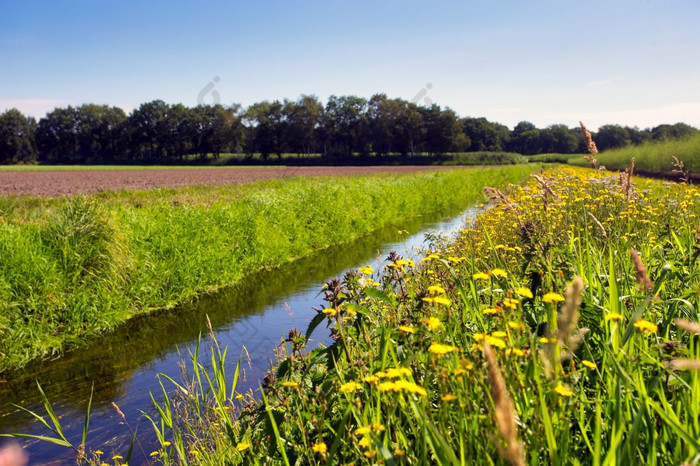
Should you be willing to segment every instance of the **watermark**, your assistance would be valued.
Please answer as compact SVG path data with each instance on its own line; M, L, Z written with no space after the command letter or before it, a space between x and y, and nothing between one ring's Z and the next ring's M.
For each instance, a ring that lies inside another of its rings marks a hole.
M212 101L211 104L216 105L221 103L221 99L220 95L218 91L214 89L216 83L220 82L220 76L215 76L205 87L201 89L197 96L197 103L201 105L206 103L205 98L207 94L211 94Z
M422 99L424 105L429 106L433 104L432 100L427 96L428 91L434 87L432 83L428 82L423 89L422 89L415 95L411 101L411 103L415 104L419 104Z

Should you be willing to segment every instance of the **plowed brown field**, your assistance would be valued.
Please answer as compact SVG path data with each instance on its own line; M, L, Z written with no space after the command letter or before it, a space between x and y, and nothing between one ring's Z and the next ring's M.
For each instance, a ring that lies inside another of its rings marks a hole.
M375 173L404 173L427 170L451 169L455 167L433 166L347 166L345 167L245 167L154 169L74 170L0 171L0 194L40 196L44 197L67 196L82 193L86 194L104 191L111 191L124 189L139 190L163 187L176 187L200 185L231 185L275 178L368 174Z

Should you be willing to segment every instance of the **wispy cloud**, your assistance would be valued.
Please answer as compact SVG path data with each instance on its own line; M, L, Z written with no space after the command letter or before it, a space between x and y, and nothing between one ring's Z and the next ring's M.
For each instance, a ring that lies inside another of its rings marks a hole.
M653 107L619 110L608 110L602 109L594 111L576 112L559 112L543 116L549 120L555 121L570 122L584 121L589 129L596 130L599 126L607 124L617 124L625 126L637 126L641 128L653 127L663 123L671 124L683 122L700 128L700 101L687 101Z
M600 80L589 82L583 85L586 87L590 87L603 86L614 82L623 80L623 76L613 76Z
M27 99L7 98L0 96L0 111L3 112L12 108L16 108L26 115L35 117L36 119L43 117L48 112L57 107L61 107L69 105L74 105L77 103L68 99L59 99L33 98Z

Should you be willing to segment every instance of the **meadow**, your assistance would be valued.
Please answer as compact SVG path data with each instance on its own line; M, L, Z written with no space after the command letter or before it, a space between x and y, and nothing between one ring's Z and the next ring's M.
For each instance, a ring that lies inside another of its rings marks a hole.
M700 134L688 138L646 143L636 146L632 145L617 149L609 150L595 155L596 165L616 170L623 170L628 167L633 159L635 168L638 172L650 175L663 175L679 180L686 176L700 173ZM591 167L591 162L582 156L576 157L566 157L566 162L573 165ZM532 160L540 162L548 161L545 156L535 156Z
M328 282L322 290L327 303L305 329L289 331L275 368L262 381L260 394L236 392L236 380L244 362L219 347L213 334L202 339L203 348L182 359L188 374L180 381L161 375L164 392L178 386L151 417L162 446L150 455L163 464L527 464L696 464L700 459L700 317L698 313L700 237L700 189L687 184L657 181L580 168L558 167L534 176L521 186L486 190L492 205L454 239L430 235L422 261L393 254L383 271L368 265ZM311 334L329 330L335 343L327 347L305 348Z
M256 270L278 266L332 245L346 244L381 227L418 214L434 211L453 211L476 199L485 185L518 182L538 167L534 166L445 170L399 175L297 178L227 186L152 189L145 191L119 191L60 198L0 196L0 372L19 368L32 359L57 355L65 348L77 346L94 334L112 329L132 316L171 307L232 284Z

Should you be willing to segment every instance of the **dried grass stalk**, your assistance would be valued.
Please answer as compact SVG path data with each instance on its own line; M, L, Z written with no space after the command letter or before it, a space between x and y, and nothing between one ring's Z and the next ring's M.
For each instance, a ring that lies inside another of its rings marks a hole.
M591 212L587 212L594 222L599 228L604 238L608 238L607 233L604 227L600 222Z
M504 460L513 465L521 466L525 464L524 450L522 445L517 438L517 425L515 421L515 411L513 403L507 391L505 382L500 372L498 364L493 350L489 344L485 342L483 351L486 360L491 391L495 406L495 413L496 423L501 437L507 446L504 449L499 442L496 442L500 453Z
M645 266L639 257L636 251L631 249L630 254L636 273L636 277L637 281L641 284L644 290L648 291L652 289L654 285L651 279L648 277Z
M585 125L580 121L579 122L580 126L582 130L586 146L590 154L598 154L598 150L596 145L592 138L591 134L587 129Z
M515 216L518 223L521 228L525 228L522 222L519 214L515 208L510 202L509 198L504 193L497 189L489 187L485 187L484 192L489 198L492 202L500 202L504 204L508 210L512 212Z
M571 338L578 324L579 310L581 302L584 285L583 280L578 275L567 288L565 295L565 302L558 314L557 321L557 338L559 342L567 342L568 350L572 352L576 349L571 347Z
M674 320L678 327L691 333L700 334L700 323L694 322L679 318Z
M674 360L669 363L669 367L674 370L700 370L700 360L680 358Z

